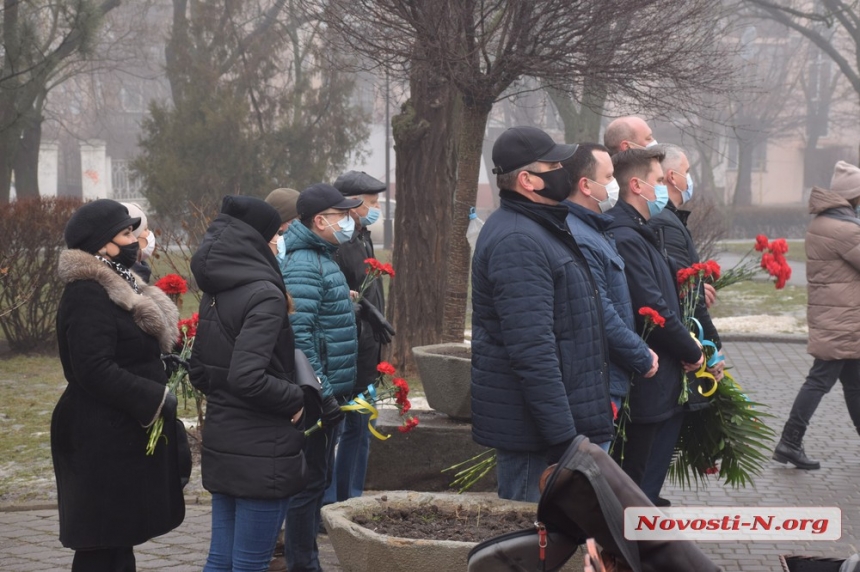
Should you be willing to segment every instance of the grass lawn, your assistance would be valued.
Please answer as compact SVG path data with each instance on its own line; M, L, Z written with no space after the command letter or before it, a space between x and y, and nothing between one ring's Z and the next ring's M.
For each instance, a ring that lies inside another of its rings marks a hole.
M45 356L15 356L0 360L0 460L0 504L55 498L53 473L51 467L49 438L51 414L56 403L66 385L58 358Z
M755 242L754 240L742 242L719 242L716 247L718 251L741 255L746 254L752 250ZM787 241L789 248L785 258L789 261L802 262L806 262L806 257L804 245L805 240L792 239ZM752 255L760 259L760 253L753 251Z

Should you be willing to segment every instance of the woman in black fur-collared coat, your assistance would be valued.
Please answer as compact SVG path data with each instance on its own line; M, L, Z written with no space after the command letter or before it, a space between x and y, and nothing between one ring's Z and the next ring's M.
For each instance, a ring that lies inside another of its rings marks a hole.
M75 550L72 571L135 571L135 561L132 547L176 528L185 516L177 444L184 436L175 423L176 398L166 390L167 377L160 358L162 352L169 352L178 338L178 309L163 292L144 283L127 269L136 261L138 243L131 231L141 219L131 218L123 205L103 198L83 206L71 217L64 234L69 249L60 255L59 273L65 285L57 316L59 352L68 385L54 410L51 427L51 446L58 491L61 543ZM152 456L146 455L147 430L162 414L165 418L164 435Z

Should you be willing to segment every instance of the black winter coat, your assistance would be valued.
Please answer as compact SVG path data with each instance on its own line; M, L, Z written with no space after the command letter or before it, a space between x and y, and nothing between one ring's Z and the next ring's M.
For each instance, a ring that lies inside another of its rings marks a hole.
M510 191L502 191L501 207L490 216L477 239L472 268L472 375L471 386L473 437L478 444L513 451L540 451L583 434L596 443L608 442L614 434L609 389L607 350L600 297L585 259L566 225L567 207L535 204Z
M79 250L67 250L60 255L59 274L66 285L57 312L57 330L60 358L68 385L54 409L51 424L51 450L57 483L61 542L66 547L77 549L135 546L180 526L185 513L178 463L176 424L170 420L163 425L166 439L159 442L152 457L145 454L148 439L145 427L154 422L165 398L167 378L159 354L171 350L178 337L178 309L162 291L138 281L142 294L138 295L126 281L93 255Z
M303 489L306 483L306 467L302 450L304 438L300 428L292 425L290 419L303 405L303 392L294 382L295 372L294 338L287 312L286 295L276 259L258 232L247 223L221 213L211 224L198 250L192 257L191 270L204 294L200 303L199 324L191 358L191 382L207 396L207 408L203 434L202 473L203 486L209 491L240 498L277 499L287 498Z
M659 356L659 368L654 377L647 379L637 376L632 381L629 394L632 421L638 423L655 423L667 419L680 410L678 399L680 395L683 370L681 362L695 363L701 356L701 351L681 320L681 311L675 277L661 251L654 231L633 207L621 201L608 212L614 219L610 227L614 234L618 251L625 260L625 269L638 331L643 332L644 320L637 312L643 307L649 307L657 311L666 321L664 328L655 327L648 336L646 342Z
M370 231L362 227L349 242L340 245L333 257L344 275L350 290L359 291L366 274L366 259L375 257ZM372 327L362 319L359 323L359 331L355 393L360 393L377 378L378 373L376 368L380 361L381 349L381 344L374 339ZM384 315L385 307L383 286L381 280L376 280L365 291L364 298Z
M673 272L692 266L692 264L700 262L700 258L691 235L686 225L686 221L690 211L679 211L670 201L661 213L649 220L648 225L654 228L660 241L673 264L672 268ZM695 311L695 316L702 325L705 339L714 342L717 348L721 348L721 342L717 330L712 321L706 305L703 290L699 296L698 304Z

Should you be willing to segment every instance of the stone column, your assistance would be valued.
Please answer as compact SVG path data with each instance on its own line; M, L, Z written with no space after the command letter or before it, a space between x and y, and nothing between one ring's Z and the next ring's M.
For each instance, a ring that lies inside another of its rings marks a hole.
M43 141L40 146L38 165L38 180L40 197L56 197L58 189L58 143L53 141Z
M82 199L87 200L110 197L108 192L110 172L107 168L106 153L106 143L101 140L90 140L80 144L81 156L82 188Z

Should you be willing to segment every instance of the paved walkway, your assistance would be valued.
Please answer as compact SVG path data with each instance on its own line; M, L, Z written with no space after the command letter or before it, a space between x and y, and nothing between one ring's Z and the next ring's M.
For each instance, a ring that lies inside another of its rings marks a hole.
M757 480L755 488L732 490L716 486L701 490L682 490L668 486L662 493L676 505L742 506L836 506L842 509L842 538L838 541L812 543L782 542L702 544L702 548L727 571L742 570L747 572L780 570L778 559L779 554L811 555L844 558L860 550L858 535L860 531L860 438L851 425L841 393L838 389L824 399L814 419L806 441L807 452L822 461L822 469L814 472L799 471L771 461ZM736 377L753 400L770 404L771 426L779 432L812 360L805 352L805 345L797 343L728 341L725 350ZM55 509L0 512L0 569L5 572L56 571L69 570L72 553L62 548L57 540L57 517ZM173 532L136 548L139 570L200 571L207 552L209 536L209 507L204 505L191 505L182 526ZM322 554L325 571L341 571L326 536L319 536Z

